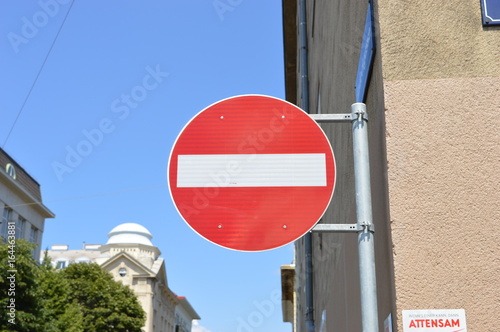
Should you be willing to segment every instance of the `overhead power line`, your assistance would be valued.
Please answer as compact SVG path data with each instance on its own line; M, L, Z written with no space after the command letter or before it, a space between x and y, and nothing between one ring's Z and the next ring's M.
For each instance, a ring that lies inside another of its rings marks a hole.
M128 189L117 191L108 192L91 194L78 196L69 197L57 199L48 200L43 202L39 201L14 205L9 206L11 207L15 207L28 206L42 204L50 203L59 202L63 201L76 200L106 196L121 194L126 193L156 189L164 188L168 188L168 186L164 184L165 185L160 185L144 187Z
M43 69L52 50L66 21L67 18L71 10L75 0L73 0L71 3L69 8L65 16L61 25L58 30L52 43L47 53L37 74L22 104L12 125L2 146L3 149L7 143L14 128L20 116L23 111L26 104L34 88Z

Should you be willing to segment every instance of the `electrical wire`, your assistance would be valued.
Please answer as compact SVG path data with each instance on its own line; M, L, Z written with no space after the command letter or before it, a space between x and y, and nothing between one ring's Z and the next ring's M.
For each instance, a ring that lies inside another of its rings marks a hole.
M71 10L75 0L72 0L70 7L67 12L60 27L59 28L55 37L51 45L33 82L22 104L12 125L2 146L3 149L6 145L15 126L20 116L23 111L26 104L37 82L40 75L55 44L64 25L69 14Z
M44 202L40 201L30 202L32 203L26 203L14 205L9 206L13 208L16 207L36 205L50 203L65 201L72 200L76 200L103 196L114 195L118 194L134 192L148 190L164 188L168 188L168 185L158 185L156 186L152 186L137 188L128 189L117 191L101 193L92 194L79 196L67 197L65 198L48 200Z

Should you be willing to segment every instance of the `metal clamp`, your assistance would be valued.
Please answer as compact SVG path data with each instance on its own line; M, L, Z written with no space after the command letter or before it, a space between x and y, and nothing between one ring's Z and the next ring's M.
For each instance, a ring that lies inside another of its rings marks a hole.
M375 231L375 225L370 223L363 222L360 224L360 228L365 232L368 231L372 233L376 232Z
M363 120L368 121L368 114L366 111L366 105L363 103L356 103L351 106L351 110L353 111L353 115L356 117L352 120Z
M324 232L347 233L352 233L363 232L367 230L374 234L375 228L373 224L366 224L364 223L360 225L356 224L317 224L310 230L313 232Z
M312 119L319 123L342 122L345 121L351 121L356 119L358 117L353 113L349 113L351 114L309 114Z
M316 232L332 232L343 233L358 232L363 230L364 229L356 224L318 224L313 227L311 231Z
M366 112L361 111L354 113L354 115L355 119L353 120L362 120L360 119L367 121L368 121L368 113Z
M309 114L310 117L314 120L319 123L324 123L343 122L359 120L361 116L364 120L368 121L368 116L367 112L364 112L360 110L354 113L338 114Z

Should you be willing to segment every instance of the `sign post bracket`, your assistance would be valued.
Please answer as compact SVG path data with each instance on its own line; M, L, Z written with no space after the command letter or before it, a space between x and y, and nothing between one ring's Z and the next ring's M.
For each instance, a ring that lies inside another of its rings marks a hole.
M317 224L310 230L313 232L326 232L333 233L331 232L342 233L355 233L364 231L366 227L370 233L375 233L375 228L373 224L369 224L365 223L360 225L356 224Z
M373 233L375 232L375 228L374 224L365 222L361 222L360 224L316 224L311 230L312 232L347 233L354 233L366 231ZM319 123L350 122L356 120L363 120L368 121L368 113L364 109L356 108L355 112L351 113L335 114L309 114L312 119Z
M364 120L368 120L368 116L366 112L362 113L357 112L355 113L333 114L309 114L310 117L318 123L323 123L346 122L350 122L357 119L361 115Z
M355 187L357 224L318 224L313 227L311 231L316 232L334 232L345 233L356 232L358 235L358 251L360 278L361 306L361 313L363 332L378 332L378 313L376 279L374 245L373 238L374 228L372 212L368 142L367 126L368 118L366 110L366 105L363 103L355 103L351 105L351 114L318 114L310 115L315 121L328 123L333 122L350 121L352 125Z

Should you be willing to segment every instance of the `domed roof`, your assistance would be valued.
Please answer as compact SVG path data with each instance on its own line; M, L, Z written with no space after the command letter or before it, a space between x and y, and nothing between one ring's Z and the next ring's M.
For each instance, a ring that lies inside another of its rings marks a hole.
M125 223L119 225L112 229L110 233L107 234L109 238L106 244L141 244L150 246L154 246L151 241L152 235L145 227L136 223Z

